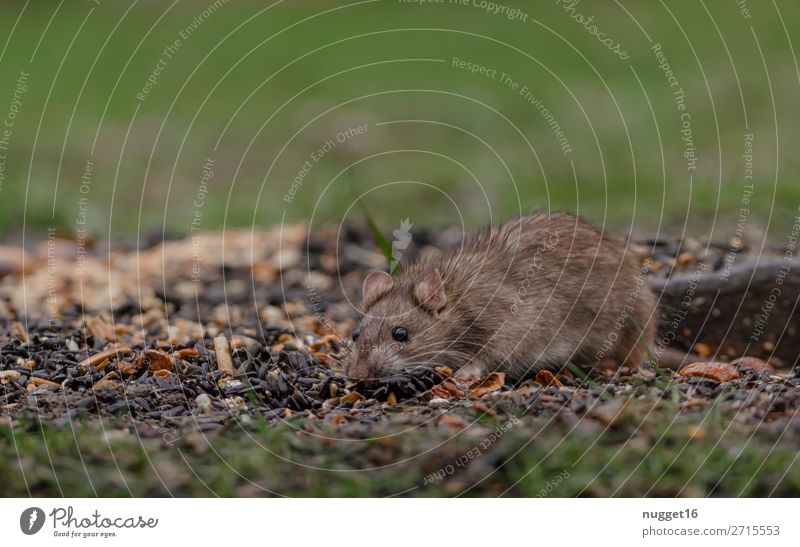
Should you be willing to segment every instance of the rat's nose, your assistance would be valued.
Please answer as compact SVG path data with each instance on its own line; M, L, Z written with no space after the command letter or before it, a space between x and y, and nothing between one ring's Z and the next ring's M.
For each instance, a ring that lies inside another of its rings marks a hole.
M354 379L361 380L365 380L370 378L372 370L368 363L365 359L359 359L351 366L349 372L349 376Z

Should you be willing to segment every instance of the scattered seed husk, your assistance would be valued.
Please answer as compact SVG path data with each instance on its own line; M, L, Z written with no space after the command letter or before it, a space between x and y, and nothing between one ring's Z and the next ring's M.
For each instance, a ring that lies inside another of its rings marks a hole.
M61 386L57 383L40 377L32 376L31 379L31 384L38 386L43 386L53 388L60 388Z
M234 366L231 358L229 342L225 336L218 336L214 338L214 343L215 353L219 370L226 374L230 375L234 375Z
M352 404L358 401L361 401L365 399L365 397L356 391L352 391L351 393L340 398L340 401L345 402Z
M118 347L115 347L101 352L88 357L78 364L83 367L94 366L97 365L106 359L109 358L126 354L130 352L130 348L125 346Z
M20 372L13 370L8 370L4 371L0 371L0 382L4 385L14 381L14 382L19 380L21 376Z

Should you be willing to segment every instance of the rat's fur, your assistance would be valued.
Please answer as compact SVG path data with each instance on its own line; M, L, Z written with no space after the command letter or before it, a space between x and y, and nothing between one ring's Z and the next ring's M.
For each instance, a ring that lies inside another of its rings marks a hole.
M541 369L563 366L567 361L590 366L602 360L639 367L645 360L645 344L652 344L656 326L656 300L647 285L639 258L624 244L606 236L578 218L567 214L538 212L484 230L439 260L422 260L405 267L400 275L391 279L386 273L372 273L365 281L361 333L345 361L345 372L354 378L381 378L421 364L446 365L455 371L469 364L478 374L496 369L516 379ZM393 341L392 328L402 325L409 334L406 342Z

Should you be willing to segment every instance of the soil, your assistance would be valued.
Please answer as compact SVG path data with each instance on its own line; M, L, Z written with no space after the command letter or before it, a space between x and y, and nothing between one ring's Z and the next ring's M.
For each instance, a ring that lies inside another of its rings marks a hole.
M635 398L658 386L680 405L701 406L717 399L737 410L738 419L760 423L772 414L785 415L800 408L800 395L791 367L797 363L798 285L795 276L781 285L782 292L757 338L753 327L786 260L784 248L755 253L692 241L639 241L635 246L647 256L652 285L661 293L663 340L670 342L654 350L667 353L677 348L701 360L727 361L745 354L768 360L739 364L739 378L725 383L666 371L600 370L584 371L564 367L553 380L529 379L516 385L500 383L476 392L430 388L446 379L450 372L423 368L368 389L343 377L339 360L359 316L354 304L365 272L387 266L366 228L329 226L309 233L305 226L297 225L269 230L201 234L140 247L91 245L65 238L51 238L29 251L3 247L0 262L0 369L4 375L0 395L0 413L8 423L32 414L57 424L82 416L112 417L120 427L149 425L153 430L190 425L204 431L219 429L232 419L262 417L271 422L303 417L365 432L389 423L421 424L458 406L477 405L496 416L555 414L604 420L601 409L611 401ZM459 243L461 234L450 230L417 233L405 259Z

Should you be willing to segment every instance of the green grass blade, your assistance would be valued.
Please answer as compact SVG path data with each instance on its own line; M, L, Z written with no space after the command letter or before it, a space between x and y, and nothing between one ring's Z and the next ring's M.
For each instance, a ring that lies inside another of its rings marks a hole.
M381 232L368 210L362 201L362 208L368 225L376 241L377 245L384 255L388 263L391 264L392 260L392 249L391 244Z

